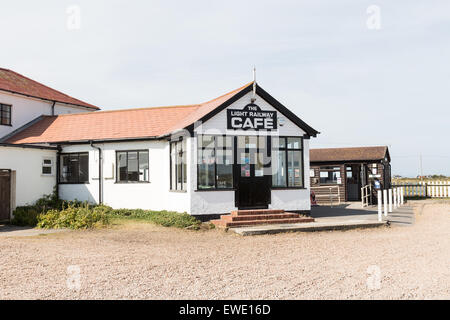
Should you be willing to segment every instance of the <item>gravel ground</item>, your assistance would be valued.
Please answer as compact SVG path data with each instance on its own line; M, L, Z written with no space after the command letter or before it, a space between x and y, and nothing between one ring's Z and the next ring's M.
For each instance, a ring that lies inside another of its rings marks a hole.
M141 223L130 223L109 229L60 233L29 237L0 237L0 299L234 299L450 299L450 203L421 205L417 207L415 226L407 227L395 227L360 230L308 233L297 233L244 237L218 230L198 231L175 230ZM67 283L69 265L79 266L81 289L72 288L77 281ZM380 282L376 282L378 269Z

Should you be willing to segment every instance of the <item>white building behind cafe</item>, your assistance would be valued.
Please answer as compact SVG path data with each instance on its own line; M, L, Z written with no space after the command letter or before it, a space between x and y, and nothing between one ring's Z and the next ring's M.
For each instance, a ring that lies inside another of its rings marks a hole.
M66 112L52 111L53 100L43 100L16 94L13 100L7 100L10 94L2 91L0 82L0 103L9 104L10 129L0 126L0 173L2 218L8 218L15 206L31 204L43 195L51 193L55 185L60 198L67 200L79 200L105 204L115 208L136 208L185 212L206 219L238 209L278 209L307 213L310 209L309 173L309 139L318 133L258 85L253 82L205 103L179 106L88 112L98 109L65 104ZM25 115L30 108L28 119L15 120L14 115L20 107ZM34 110L36 101L50 105L50 109Z

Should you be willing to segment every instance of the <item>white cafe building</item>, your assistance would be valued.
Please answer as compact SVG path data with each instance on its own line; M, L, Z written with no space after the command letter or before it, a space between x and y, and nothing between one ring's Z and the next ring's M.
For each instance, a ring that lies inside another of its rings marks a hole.
M185 212L197 216L203 220L238 209L278 209L306 213L310 212L309 140L319 133L258 85L253 82L205 103L178 106L99 111L97 107L71 97L7 69L0 69L0 220L9 219L15 207L32 203L55 188L62 199L88 201L92 203L103 203L114 208L136 208Z

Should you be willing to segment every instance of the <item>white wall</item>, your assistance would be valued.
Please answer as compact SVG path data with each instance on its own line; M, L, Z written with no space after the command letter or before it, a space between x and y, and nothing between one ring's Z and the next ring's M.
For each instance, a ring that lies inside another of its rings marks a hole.
M176 192L170 191L170 166L169 143L166 141L147 141L143 142L128 142L97 144L94 145L101 147L103 151L103 203L114 208L137 208L157 210L169 210L181 212L189 212L190 206L190 191L182 192ZM99 184L98 177L98 151L87 145L75 145L63 147L62 153L81 152L89 152L89 184L59 184L60 198L67 200L85 200L97 203L98 201ZM116 183L116 151L121 150L149 150L149 183ZM191 175L188 168L188 180ZM189 138L187 143L189 146Z
M12 119L11 118L12 126L0 125L0 138L19 128L29 122L42 115L51 115L53 102L32 98L16 94L7 93L7 92L0 91L0 103L12 105L11 109ZM59 103L55 103L55 115L61 114L87 112L92 111L92 110L80 107Z
M20 206L32 204L44 195L51 194L56 183L56 151L52 150L33 149L29 148L9 147L0 146L0 169L8 169L12 170L15 177L15 184L11 193L15 194L15 198L12 204L14 210L14 206ZM42 175L42 163L44 158L52 158L54 166L52 176Z

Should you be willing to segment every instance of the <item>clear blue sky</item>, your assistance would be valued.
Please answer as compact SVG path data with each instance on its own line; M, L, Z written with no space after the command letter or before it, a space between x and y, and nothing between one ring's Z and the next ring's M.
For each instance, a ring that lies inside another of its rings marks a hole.
M423 154L423 174L440 173L450 175L450 116L449 105L450 83L450 1L230 1L42 1L3 1L0 12L0 33L3 45L0 51L0 67L9 68L104 109L197 103L213 98L252 80L252 66L256 65L259 84L322 134L311 142L312 147L329 147L371 145L388 145L391 151L394 174L414 176L419 173L419 154ZM77 4L81 10L79 29L67 29L67 7ZM368 29L366 22L373 15L365 12L371 4L380 8L380 29Z

